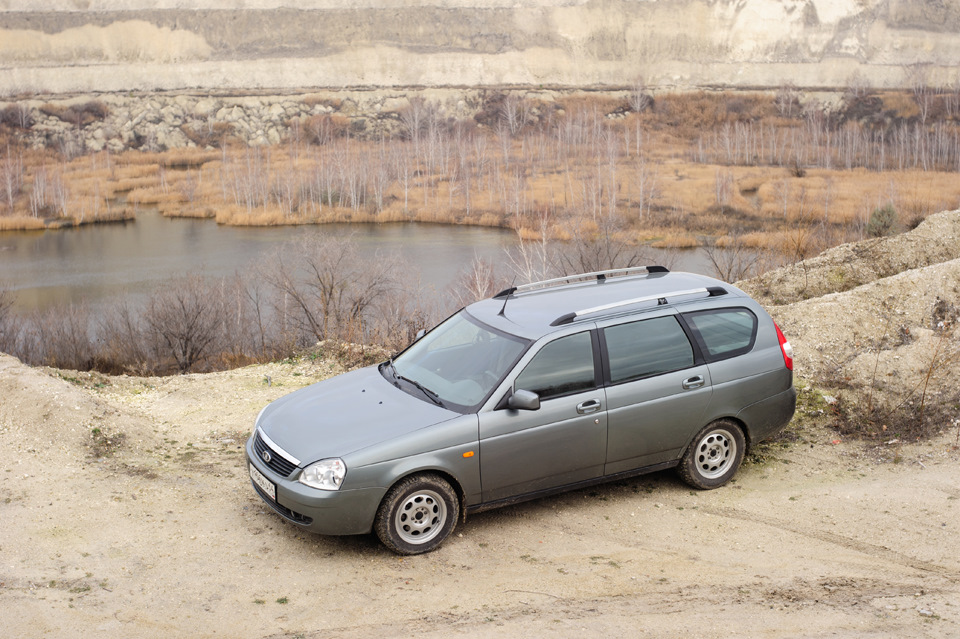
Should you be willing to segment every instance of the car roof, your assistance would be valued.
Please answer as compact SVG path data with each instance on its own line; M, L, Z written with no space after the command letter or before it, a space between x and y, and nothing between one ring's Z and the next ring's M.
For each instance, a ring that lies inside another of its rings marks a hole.
M642 267L638 269L625 269L577 275L540 282L509 289L491 298L471 304L466 310L470 315L494 328L530 339L534 339L576 323L625 314L631 314L667 305L674 306L719 296L743 297L743 293L736 288L719 280L701 275L683 272L670 272L662 267ZM643 269L643 275L634 273ZM577 278L581 281L566 282Z

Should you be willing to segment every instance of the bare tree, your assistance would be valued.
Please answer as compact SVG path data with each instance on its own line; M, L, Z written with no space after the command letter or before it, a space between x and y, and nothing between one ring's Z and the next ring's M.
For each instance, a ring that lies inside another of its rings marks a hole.
M516 137L528 123L530 116L530 103L527 99L514 93L510 93L505 96L501 102L499 108L499 120L504 126L511 136Z
M935 96L936 91L930 86L929 79L929 71L930 67L929 63L917 63L907 66L904 70L906 84L912 92L916 103L920 113L920 120L921 124L926 124Z
M630 89L629 102L631 110L635 113L641 113L651 106L652 102L652 98L649 93L644 79L638 76L634 81Z
M557 270L564 274L572 274L638 266L646 260L641 247L628 243L620 237L618 232L622 229L622 221L612 216L604 216L598 219L597 231L593 232L581 225L573 229L571 240L557 247L556 258Z
M792 118L797 116L801 113L802 109L800 102L800 93L795 84L791 82L787 82L778 89L774 101L774 103L780 116L787 118Z
M358 248L352 241L318 235L281 248L274 256L274 266L266 273L267 281L278 293L276 310L295 325L300 334L312 336L315 340L334 339L362 339L367 314L395 282L395 260L378 254L367 260L361 259Z
M747 246L739 233L735 233L721 248L715 243L704 242L704 250L711 263L716 277L727 282L735 282L755 274L758 265L760 254L758 250Z
M184 373L193 369L210 354L218 334L218 328L222 311L222 302L215 289L198 276L187 276L161 287L149 299L144 319L147 326L166 347L166 354L173 358L179 372Z
M449 287L452 296L457 302L457 307L462 307L479 300L487 298L508 287L510 282L508 278L498 272L495 264L490 261L475 257L471 264L460 271L454 281Z
M9 212L13 212L16 202L22 191L24 179L24 166L22 152L18 150L15 154L8 146L0 164L0 189L2 193L3 201Z

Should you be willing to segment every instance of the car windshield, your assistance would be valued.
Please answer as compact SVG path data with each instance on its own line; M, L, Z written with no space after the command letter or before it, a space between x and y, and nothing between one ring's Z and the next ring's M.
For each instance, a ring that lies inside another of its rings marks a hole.
M482 324L465 311L461 311L440 324L403 352L393 362L397 377L407 381L433 402L439 399L446 407L468 409L477 405L487 397L521 355L528 343L523 339L497 331Z

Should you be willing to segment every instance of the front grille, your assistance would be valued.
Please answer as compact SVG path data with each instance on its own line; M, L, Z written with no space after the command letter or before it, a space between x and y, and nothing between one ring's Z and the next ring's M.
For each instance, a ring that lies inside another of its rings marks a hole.
M277 503L263 492L257 485L251 482L254 488L263 501L267 504L283 517L294 523L302 525L309 525L313 522L312 518L296 512Z
M274 472L283 477L289 477L297 467L292 463L280 455L277 451L273 449L262 439L258 429L254 441L254 447L257 457L262 461ZM269 451L271 460L267 463L263 457L264 451Z

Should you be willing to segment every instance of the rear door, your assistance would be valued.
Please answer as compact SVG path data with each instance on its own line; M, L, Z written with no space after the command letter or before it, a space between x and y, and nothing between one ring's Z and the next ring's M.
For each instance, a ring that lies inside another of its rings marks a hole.
M541 397L538 411L504 409L484 412L479 415L480 439L480 459L483 502L489 502L560 486L601 476L606 454L606 435L607 429L604 391L601 385L598 336L595 331L587 330L557 338L522 360L512 379L512 389L533 391Z
M676 459L694 434L703 426L702 419L712 395L710 372L700 356L699 349L694 347L676 314L671 313L660 316L631 322L607 323L601 325L600 336L604 355L603 372L607 380L608 440L604 474L610 474L658 464Z

